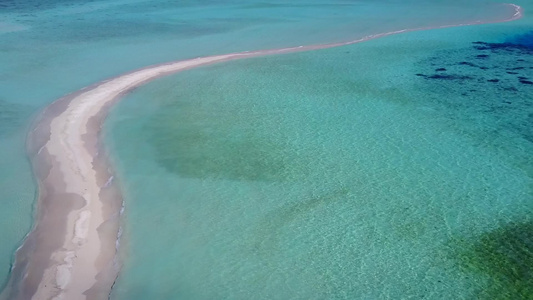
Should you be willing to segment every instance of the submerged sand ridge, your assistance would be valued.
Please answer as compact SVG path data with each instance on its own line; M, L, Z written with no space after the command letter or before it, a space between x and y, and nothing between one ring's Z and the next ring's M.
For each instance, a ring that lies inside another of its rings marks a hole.
M390 35L411 31L467 25L482 24L481 20L466 24L457 24L428 28L406 29L369 36L351 42L228 54L192 59L153 66L122 75L92 86L58 100L45 109L28 138L28 149L39 184L39 193L36 225L17 252L16 259L9 283L1 298L12 299L106 299L118 274L119 267L115 259L117 251L116 242L119 236L119 218L122 202L118 187L114 183L107 159L100 143L99 136L102 123L110 106L122 95L136 87L156 78L199 66L236 59L328 48L352 44ZM504 22L519 19L522 15L522 10L519 6L508 4L514 8L513 16L496 22Z

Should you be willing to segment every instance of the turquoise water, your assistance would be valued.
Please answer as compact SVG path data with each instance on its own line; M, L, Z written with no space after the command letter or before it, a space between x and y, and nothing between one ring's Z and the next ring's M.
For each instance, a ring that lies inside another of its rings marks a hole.
M142 86L118 105L109 118L106 137L117 165L126 196L124 268L113 290L112 299L395 299L529 299L532 295L532 221L533 197L531 124L533 88L528 82L533 77L530 20L517 23L411 33L335 49L237 61L189 71Z
M481 65L474 57L487 50L473 49L473 41L500 42L531 30L530 19L514 23L414 33L342 48L235 62L194 70L152 83L132 94L113 112L106 134L127 199L123 244L125 264L112 296L117 299L173 298L198 299L229 298L323 298L469 297L489 285L506 286L508 276L480 266L473 257L481 257L475 240L490 245L502 237L519 236L528 230L531 208L531 86L518 77L531 78L530 53L495 53ZM189 1L177 4L172 1L3 1L0 6L0 178L2 209L0 213L0 284L7 280L13 254L31 227L36 189L24 152L24 141L32 116L53 100L92 83L150 64L217 53L349 40L377 32L498 16L500 7L487 1L324 1L283 1ZM451 74L473 79L431 79L443 67ZM465 64L474 61L477 69Z

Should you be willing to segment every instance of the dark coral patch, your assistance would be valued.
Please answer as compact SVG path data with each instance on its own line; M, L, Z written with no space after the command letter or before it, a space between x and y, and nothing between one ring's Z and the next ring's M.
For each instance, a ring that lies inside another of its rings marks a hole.
M486 67L480 67L480 69L484 70L488 70L490 68Z
M533 85L533 81L527 80L519 80L520 83L529 85Z
M490 79L486 81L491 82L492 82L496 83L500 81L499 79Z
M434 70L437 72L447 71L447 69L445 68L438 68Z
M490 51L496 52L500 50L507 51L512 51L519 50L526 51L530 50L527 47L520 45L509 43L485 43L481 46L474 46L475 49L480 50L492 50Z
M508 74L512 74L515 75L520 73L509 71L505 72Z
M481 58L482 59L487 58L490 56L486 54L480 54L482 55L477 55L476 58Z
M453 75L443 75L438 74L434 75L428 76L426 78L430 79L434 79L453 80L468 80L473 78L469 76L459 75L451 74Z
M477 65L474 65L476 64L469 62L464 61L457 63L460 65L465 65L473 67L477 67Z

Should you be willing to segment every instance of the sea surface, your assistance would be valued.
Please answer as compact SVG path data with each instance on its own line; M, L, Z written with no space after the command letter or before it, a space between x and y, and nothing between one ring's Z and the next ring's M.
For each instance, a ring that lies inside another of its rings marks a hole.
M339 48L229 62L195 69L157 80L135 90L113 109L105 127L105 139L125 197L125 209L120 247L123 266L110 299L528 299L533 297L533 44L533 7L526 1L516 1L526 9L526 17L516 22L412 32ZM288 3L280 1L92 1L3 1L0 5L0 231L0 284L6 283L14 254L31 228L36 190L23 145L33 116L53 100L91 84L150 64L214 54L351 40L386 31L496 18L506 12L494 1L343 1L305 0Z

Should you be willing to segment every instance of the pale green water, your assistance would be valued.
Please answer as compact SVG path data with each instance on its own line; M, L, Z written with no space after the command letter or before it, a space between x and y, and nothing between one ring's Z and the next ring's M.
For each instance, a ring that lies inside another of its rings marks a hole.
M473 41L501 42L509 32L525 32L527 25L451 29L407 34L341 48L234 62L189 71L151 83L125 98L111 114L107 134L128 199L125 220L125 266L112 294L114 299L392 299L526 299L531 296L531 273L513 274L510 267L531 268L532 158L531 124L533 87L519 82L515 76L531 76L531 52L513 49L489 52L490 58L476 58L484 51L473 49ZM414 74L447 74L470 79L427 79ZM514 264L495 254L500 249L514 258ZM486 70L464 65L462 60L488 66ZM519 68L520 74L506 74L506 68ZM498 83L486 80L500 78ZM443 66L447 71L434 71Z
M512 231L529 232L522 227L508 230L501 224L531 220L531 86L518 83L517 75L533 77L529 68L517 70L521 74L506 74L518 57L500 54L486 61L491 70L471 70L457 63L481 52L472 50L470 41L499 41L532 28L529 19L515 23L410 34L339 49L237 62L191 71L150 84L129 97L112 115L107 135L127 197L124 239L125 266L111 298L120 299L354 298L465 297L476 295L491 277L495 287L510 286L503 279L485 269L463 270L463 261L476 265L470 254L457 253L457 248L469 248L487 232L491 241ZM30 228L35 189L24 151L24 140L32 115L56 98L103 79L146 65L191 57L237 51L349 40L368 34L411 27L477 19L503 13L486 1L361 1L316 1L293 2L207 1L172 2L168 1L5 1L0 4L0 181L2 208L0 212L0 282L7 280L12 255ZM484 74L467 82L428 80L414 74L432 75L438 66L473 77ZM530 53L519 53L524 65L531 64ZM502 82L487 85L486 80L498 77ZM466 237L466 245L459 247L456 239Z

